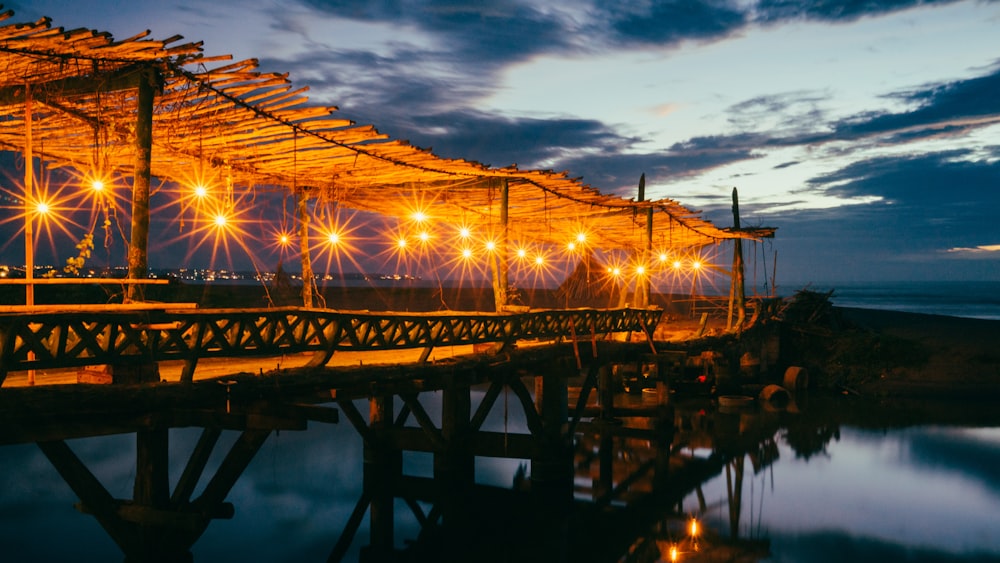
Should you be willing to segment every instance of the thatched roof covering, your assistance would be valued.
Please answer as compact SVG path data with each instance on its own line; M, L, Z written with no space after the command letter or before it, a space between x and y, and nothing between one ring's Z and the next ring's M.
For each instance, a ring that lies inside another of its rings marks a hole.
M204 56L200 43L182 43L179 36L160 41L148 38L148 32L121 41L94 30L53 28L48 19L22 24L9 23L14 13L0 14L0 148L24 151L26 90L31 89L33 153L51 167L73 167L82 174L97 170L129 178L134 165L135 84L152 70L161 89L155 99L151 174L158 179L183 183L204 175L234 191L271 187L300 191L320 200L336 201L339 206L406 218L420 201L429 217L452 224L496 225L499 217L499 182L508 181L511 238L563 245L582 228L592 234L589 243L604 249L641 247L645 232L645 208L656 210L654 239L659 247L697 247L735 237L754 238L773 235L773 230L735 233L718 228L671 199L638 202L603 193L562 172L489 167L472 161L442 158L379 132L372 125L359 125L337 117L337 108L310 104L303 88L294 87L287 75L259 72L255 59L231 63L228 56Z

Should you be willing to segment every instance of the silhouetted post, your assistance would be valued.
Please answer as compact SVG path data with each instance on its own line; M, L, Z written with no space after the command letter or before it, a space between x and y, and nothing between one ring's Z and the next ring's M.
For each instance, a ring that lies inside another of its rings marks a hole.
M745 319L746 313L744 278L744 267L742 251L742 239L735 237L732 273L731 294L729 324L729 329L741 330ZM741 229L737 188L734 187L732 193L732 209L734 220L734 230L738 232ZM737 318L734 326L732 322L732 308L736 308Z
M471 399L469 386L452 380L442 391L441 422L441 433L446 449L434 453L434 481L442 511L441 515L444 533L445 561L460 561L467 557L475 535L471 528L473 521L469 513L468 499L475 483L475 457L470 452L470 445L467 439L470 434Z
M150 67L143 70L137 85L137 112L134 143L135 159L132 192L132 206L131 229L128 254L128 280L135 281L148 278L148 259L149 213L153 112L155 91L160 79L158 72L154 68ZM128 284L125 302L143 301L144 297L143 286L137 283Z
M166 511L170 509L170 495L168 473L169 458L168 445L168 429L160 429L141 430L136 433L136 473L133 490L133 501L139 507L148 508L154 511ZM159 558L172 548L187 554L187 547L174 547L170 545L169 538L162 526L147 522L139 523L138 532L139 536L137 545L143 553L137 560L149 561L164 560Z
M571 500L573 472L571 452L566 442L563 432L568 420L568 381L565 373L554 370L542 376L542 394L540 402L540 413L543 425L542 447L540 453L532 459L531 475L533 488L539 486L558 501Z
M363 485L365 492L372 500L369 508L370 524L370 544L365 555L365 561L390 561L394 548L394 490L397 477L402 472L402 453L391 446L387 433L391 431L393 420L393 395L380 395L369 398L369 423L374 439L365 442L363 454Z
M646 208L646 234L645 247L642 260L639 263L648 269L637 282L637 286L636 307L648 307L650 303L651 289L651 278L649 270L648 272L650 258L652 254L653 222L653 209L651 206ZM641 202L645 201L644 195L645 185L645 176L644 173L640 176L637 201Z

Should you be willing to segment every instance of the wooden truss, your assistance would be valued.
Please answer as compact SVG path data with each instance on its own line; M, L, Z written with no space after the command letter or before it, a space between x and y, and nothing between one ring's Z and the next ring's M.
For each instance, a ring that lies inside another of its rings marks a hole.
M270 356L315 351L310 366L323 366L336 351L364 351L424 348L423 362L434 347L487 343L509 346L520 340L588 337L625 332L644 333L649 339L663 312L658 309L612 309L539 310L521 313L377 313L291 308L249 309L41 312L0 315L0 384L9 371L74 367L87 365L152 363L163 360L185 360L182 381L192 381L198 358L221 357Z

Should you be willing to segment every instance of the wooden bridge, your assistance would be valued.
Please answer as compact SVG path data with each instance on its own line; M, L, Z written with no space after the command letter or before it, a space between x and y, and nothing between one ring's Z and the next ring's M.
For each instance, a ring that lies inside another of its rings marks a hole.
M168 304L142 307L112 306L25 309L0 313L0 385L11 371L107 364L151 363L166 360L182 360L186 363L180 380L191 381L199 358L262 356L315 352L309 367L323 367L336 351L365 351L424 348L420 361L424 361L435 347L489 343L510 347L519 340L532 339L587 338L593 340L612 333L638 332L649 337L662 316L661 309L592 309L546 310L506 313L401 313L312 309L292 307L259 309L196 309Z
M0 444L35 442L80 499L81 510L93 515L130 561L182 560L213 519L232 517L235 509L225 498L265 441L276 430L302 430L310 422L338 422L342 413L364 442L362 493L343 531L332 530L330 561L342 561L367 513L371 524L364 560L391 561L403 556L394 550L394 499L404 499L427 530L440 529L451 548L467 546L480 513L469 503L488 489L476 484L475 459L480 456L528 460L530 498L510 490L502 504L514 499L521 518L542 524L553 518L565 522L573 496L574 475L581 470L579 435L599 436L602 454L583 453L594 474L594 501L606 510L614 497L638 508L627 519L636 530L647 526L660 507L674 504L695 484L718 472L718 463L700 466L689 481L670 468L673 416L662 388L650 405L617 408L609 387L612 365L646 360L658 346L653 342L622 342L604 337L618 332L650 333L661 317L659 309L551 310L510 313L373 313L294 308L246 310L151 307L143 309L7 312L0 315L0 358L4 371L183 359L186 365L184 381L141 385L64 385L0 389ZM69 439L124 433L136 433L136 472L132 499L115 499L72 450ZM433 347L493 342L510 348L501 355L475 354L445 362L376 366L323 367L334 352L424 348L423 361ZM274 355L309 351L315 355L306 366L261 374L235 374L217 380L192 379L198 358ZM202 427L202 434L173 487L167 475L169 428ZM630 469L614 467L610 437L634 437L656 449L656 456ZM484 429L484 422L497 405L510 390L527 432L497 432ZM403 474L403 451L426 452L435 458L431 480ZM207 464L224 430L239 433L213 474ZM653 479L660 501L646 506L636 484ZM523 339L561 339L552 345L517 348L511 345ZM567 553L551 545L552 550L527 553L558 561ZM652 426L632 428L617 417L645 417ZM429 407L426 393L436 394L440 407ZM623 529L614 547L626 549ZM430 512L423 512L416 501L432 503Z

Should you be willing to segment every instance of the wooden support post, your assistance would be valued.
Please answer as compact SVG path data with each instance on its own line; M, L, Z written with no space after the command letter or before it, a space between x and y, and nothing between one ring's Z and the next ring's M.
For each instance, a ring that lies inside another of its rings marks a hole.
M136 434L136 471L133 489L134 507L156 511L168 510L170 506L170 493L168 475L169 454L168 449L168 429L139 430ZM138 539L141 555L127 554L129 560L134 559L144 561L151 560L164 550L171 548L172 530L166 530L154 523L147 521L140 521L137 528ZM182 551L186 553L188 550L186 546Z
M651 278L649 271L652 252L653 224L653 208L649 206L646 210L646 235L645 246L642 260L638 261L647 268L646 274L637 279L636 298L635 306L640 308L649 306L651 301L650 297L651 293ZM640 176L637 201L641 202L645 201L644 195L645 187L645 176L644 173Z
M470 432L471 399L469 386L453 380L443 390L441 413L441 431L444 442L444 449L434 453L434 479L437 495L436 507L440 508L444 535L444 549L443 560L456 561L464 559L470 552L471 543L475 537L472 527L473 519L470 515L469 496L475 483L475 457L471 452L471 444L468 440Z
M533 490L540 489L543 496L557 503L569 503L572 498L573 474L571 442L564 433L568 428L568 379L563 371L553 370L540 377L542 381L542 396L540 402L540 414L542 421L541 447L532 459L531 477Z
M742 239L736 238L734 242L734 248L732 272L732 286L731 295L733 302L731 307L736 309L737 318L734 324L729 327L737 332L742 330L746 315L746 309L744 264L742 250ZM732 190L732 209L734 220L734 231L741 230L737 187Z
M402 453L392 448L389 433L393 431L393 395L379 395L369 398L369 427L375 439L365 442L363 453L363 495L371 499L369 508L370 528L370 544L365 550L364 559L371 561L390 561L394 550L394 491L402 471Z
M25 143L24 156L25 160L24 195L25 247L26 306L30 308L35 305L34 292L34 262L33 258L34 250L33 217L35 210L30 207L34 199L33 179L34 175L33 148L33 110L30 84L25 84L24 116L25 128Z
M509 184L506 178L498 179L500 186L500 234L495 254L490 259L495 306L495 312L501 312L509 303L509 271L508 248L508 230Z
M613 473L615 453L614 448L614 436L609 427L610 421L603 421L600 428L598 451L598 473L596 481L593 485L593 500L604 507L611 503L614 486Z
M131 229L128 253L128 280L138 280L148 278L149 199L150 195L151 161L154 96L160 81L159 73L153 67L148 67L142 71L142 76L138 82L137 103L137 111L134 142L135 160L132 193L132 206ZM134 283L128 285L125 302L144 301L143 285Z
M171 505L175 508L185 505L189 500L206 466L212 451L221 435L221 428L205 428L200 437L171 496Z
M309 241L309 227L308 198L304 190L300 190L295 193L298 224L298 230L303 286L302 290L303 306L307 308L313 307L313 292L315 285L315 280L311 260Z
M614 413L614 397L615 391L612 371L611 366L607 364L603 364L598 369L598 387L601 418L605 420L612 420L615 418Z

